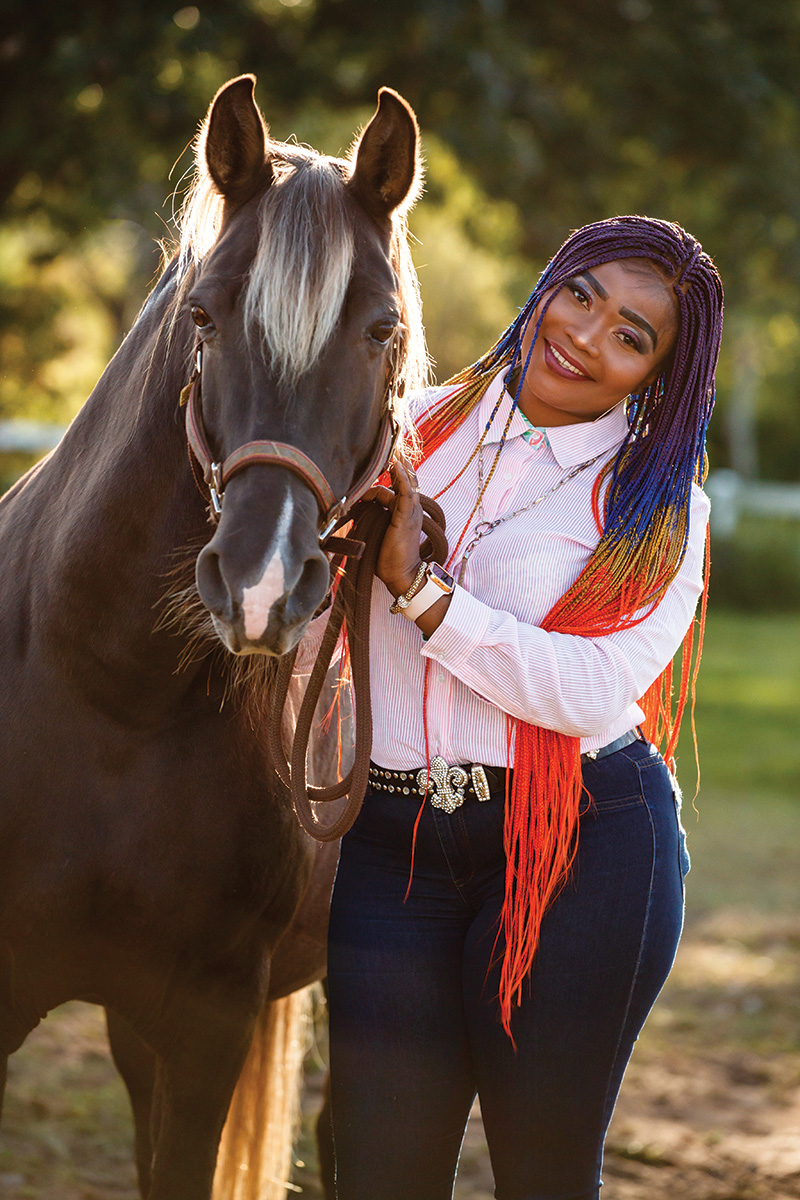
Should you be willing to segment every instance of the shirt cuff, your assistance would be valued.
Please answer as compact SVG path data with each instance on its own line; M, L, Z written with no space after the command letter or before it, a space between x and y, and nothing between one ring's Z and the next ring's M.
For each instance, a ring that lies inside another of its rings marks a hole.
M421 653L447 667L454 667L466 661L483 641L492 615L492 609L460 586L456 586L452 594L449 606L440 624L423 644Z

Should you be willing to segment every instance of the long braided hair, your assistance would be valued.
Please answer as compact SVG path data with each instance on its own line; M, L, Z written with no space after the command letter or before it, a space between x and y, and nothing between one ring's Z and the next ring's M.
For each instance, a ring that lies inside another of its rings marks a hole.
M517 405L525 369L546 309L558 289L577 274L613 260L647 260L675 295L678 329L675 345L657 376L628 400L629 430L621 449L597 481L593 500L600 539L584 570L541 622L545 630L595 638L636 625L654 610L677 575L686 552L692 484L704 480L706 433L714 402L714 381L722 330L723 291L717 268L696 239L675 223L638 216L624 216L590 224L572 233L549 263L524 307L496 344L475 363L448 382L455 386L418 429L425 458L467 418L499 371L522 369L513 405ZM510 1036L512 1005L518 1003L536 951L542 916L567 879L575 856L582 789L579 739L517 721L515 726L514 787L507 799L505 825L507 861L505 900L498 939L503 951L499 999L503 1024ZM640 701L646 716L645 733L671 761L690 684L695 681L702 640L702 617L695 666L691 668L694 625L684 644L680 687L675 701L671 664ZM541 303L531 346L522 362L523 335Z

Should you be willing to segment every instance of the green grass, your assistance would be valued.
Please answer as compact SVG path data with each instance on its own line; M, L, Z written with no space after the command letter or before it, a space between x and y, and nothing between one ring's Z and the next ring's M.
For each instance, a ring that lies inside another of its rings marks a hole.
M679 747L679 776L685 794L684 819L694 866L686 885L689 914L729 905L768 910L792 910L800 906L800 615L748 615L726 612L709 612L704 653L698 684L696 717L701 771L700 790L692 810L696 773L688 720Z
M766 793L800 801L800 615L746 615L729 612L709 612L703 659L698 683L696 719L700 752L701 790L754 799ZM687 794L694 791L693 749L687 720L680 746L681 783Z

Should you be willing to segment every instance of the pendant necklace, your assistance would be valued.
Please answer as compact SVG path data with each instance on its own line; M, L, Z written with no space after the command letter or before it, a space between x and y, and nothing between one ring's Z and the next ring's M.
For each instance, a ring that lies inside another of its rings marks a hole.
M483 444L478 449L479 498L477 509L478 519L474 527L472 540L465 547L458 569L457 582L462 585L469 558L482 539L490 534L500 525L532 509L545 499L556 492L563 486L596 462L599 456L594 457L578 465L560 479L549 489L524 506L506 513L489 522L484 518L483 505L483 497L485 490L483 479Z

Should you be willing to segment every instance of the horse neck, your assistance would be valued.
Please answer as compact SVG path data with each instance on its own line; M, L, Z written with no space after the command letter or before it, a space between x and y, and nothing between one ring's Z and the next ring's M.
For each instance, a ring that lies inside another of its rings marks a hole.
M196 552L209 535L205 505L196 488L189 465L182 414L178 410L178 396L186 377L189 348L185 333L169 338L169 315L176 275L174 266L165 273L135 325L48 464L38 494L45 494L52 545L39 547L38 566L46 579L50 603L46 632L61 658L68 656L70 673L94 704L132 721L160 722L204 686L194 688L201 665L185 666L187 637L158 627L160 610L180 558Z

